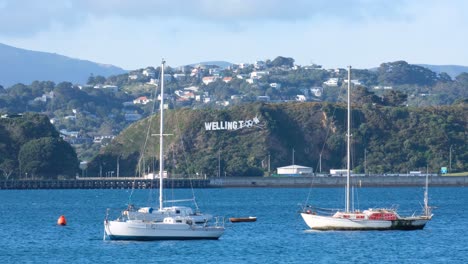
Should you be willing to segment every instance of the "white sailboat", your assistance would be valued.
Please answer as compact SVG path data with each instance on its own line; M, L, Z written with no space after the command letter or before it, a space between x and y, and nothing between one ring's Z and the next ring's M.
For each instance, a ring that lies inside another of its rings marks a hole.
M377 208L372 208L364 211L354 210L350 210L350 139L351 135L350 130L350 115L351 111L350 100L351 66L348 66L348 77L347 108L348 112L347 119L347 173L345 201L345 210L323 209L311 206L305 206L301 212L301 215L306 224L313 230L410 230L423 229L425 225L432 217L431 209L428 205L428 179L426 174L426 186L424 196L424 209L422 215L405 217L400 216L395 209Z
M159 175L159 207L156 211L149 207L145 207L136 209L132 204L128 206L116 220L109 220L107 215L104 224L104 239L119 240L178 240L201 239L217 239L222 236L225 230L224 225L224 219L218 222L218 218L214 218L215 222L211 224L212 216L193 212L192 208L183 206L178 206L164 207L163 186L164 172L163 139L164 133L164 78L164 70L165 62L163 59L161 67L161 80L160 85L161 89L160 116L160 143L159 156L160 160ZM165 201L168 202L179 202L177 201Z

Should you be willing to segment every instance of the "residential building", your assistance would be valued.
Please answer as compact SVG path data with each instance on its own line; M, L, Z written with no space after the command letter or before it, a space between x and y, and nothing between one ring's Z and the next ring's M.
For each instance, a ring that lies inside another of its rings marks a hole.
M328 86L332 86L334 87L338 86L339 80L338 78L330 78L326 81L322 83L326 85Z
M140 104L145 105L150 102L153 101L145 96L140 96L142 97L139 97L134 100L133 99L133 104Z

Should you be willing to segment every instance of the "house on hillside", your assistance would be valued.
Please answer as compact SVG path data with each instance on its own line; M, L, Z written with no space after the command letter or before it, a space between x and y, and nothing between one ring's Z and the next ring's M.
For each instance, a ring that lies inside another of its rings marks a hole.
M145 105L153 100L151 99L150 99L145 96L140 96L142 97L139 97L134 100L133 99L133 104L140 104Z
M338 78L330 78L326 81L322 83L325 85L334 87L338 86L339 80Z
M152 69L151 68L147 68L142 71L142 75L145 75L143 76L154 78L156 76L156 72Z
M281 84L279 83L271 83L268 85L272 88L280 89L281 88Z
M308 100L307 99L305 95L296 95L296 96L295 100L300 102L304 102Z
M259 79L263 77L268 75L270 73L266 71L255 71L250 73L250 78L253 79Z
M206 85L207 85L215 81L217 81L215 80L219 77L213 76L207 76L202 78L202 82Z

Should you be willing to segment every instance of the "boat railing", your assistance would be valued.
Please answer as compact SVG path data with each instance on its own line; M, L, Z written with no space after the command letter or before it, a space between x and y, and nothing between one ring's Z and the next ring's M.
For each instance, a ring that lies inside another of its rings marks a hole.
M215 218L214 216L215 223L214 221L214 226L217 227L223 227L224 229L225 221L225 217L223 216L216 216Z
M337 211L341 211L341 209L331 208L322 208L309 205L306 205L301 211L301 213L314 214L329 216L330 216L334 215Z

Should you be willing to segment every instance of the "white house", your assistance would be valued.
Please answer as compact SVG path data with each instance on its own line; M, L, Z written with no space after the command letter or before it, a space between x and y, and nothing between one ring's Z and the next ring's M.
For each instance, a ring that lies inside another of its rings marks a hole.
M156 74L155 71L149 68L147 68L143 70L142 73L144 76L149 77L155 77Z
M360 81L356 79L352 79L351 82L353 85L361 85L361 82ZM347 85L348 81L349 80L344 80L344 84L345 82Z
M206 85L207 85L215 81L218 78L215 76L207 76L202 78L202 82Z
M279 167L277 169L277 174L282 175L287 175L294 176L311 174L313 173L313 169L310 167L303 166L297 165L289 165L291 166Z
M134 100L133 99L133 104L140 104L145 105L150 102L153 101L145 96L140 96L142 97L139 97Z
M307 101L307 99L305 95L296 95L296 101L303 102Z
M136 74L129 74L128 78L131 80L135 80L138 79L139 76Z
M281 88L281 84L279 83L271 83L268 85L272 88L280 89Z
M267 76L268 74L268 72L266 71L255 71L250 73L250 77L253 79L259 79L263 77L263 76Z
M182 80L186 78L186 74L184 73L177 73L173 74L174 79L181 80Z
M337 78L330 78L330 79L322 83L328 86L338 86L338 83L339 79Z

